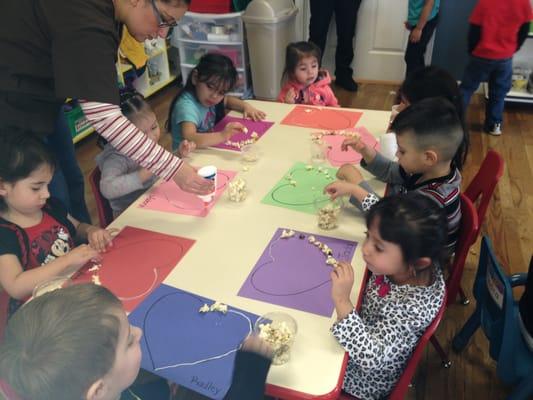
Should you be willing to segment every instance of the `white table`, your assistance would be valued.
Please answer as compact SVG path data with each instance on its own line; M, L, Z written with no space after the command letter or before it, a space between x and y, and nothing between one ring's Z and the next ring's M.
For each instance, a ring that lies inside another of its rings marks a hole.
M248 182L248 198L242 203L230 202L226 193L219 200L207 217L203 218L139 209L136 205L144 200L144 195L113 223L113 227L133 226L163 233L195 239L195 244L163 283L188 291L261 315L273 311L283 311L294 317L298 325L298 333L292 349L290 362L282 366L272 366L267 381L267 394L287 399L300 398L337 398L341 385L347 358L343 349L329 331L336 317L326 318L317 315L237 296L238 291L278 227L286 227L355 241L359 242L352 263L356 272L352 298L355 304L359 293L364 270L361 251L365 228L363 216L353 209L342 210L338 229L330 231L320 231L317 226L317 216L263 204L261 200L282 177L296 161L309 162L310 154L310 133L317 130L278 124L294 106L270 102L250 101L253 105L267 113L266 120L276 122L257 144L263 154L258 162L252 165L248 172L242 172L243 165L237 152L214 149L197 150L189 160L195 166L214 164L220 169L236 170ZM364 113L356 126L364 126L377 137L385 131L390 113L382 111L360 110ZM385 185L375 180L370 181L378 193L383 193Z

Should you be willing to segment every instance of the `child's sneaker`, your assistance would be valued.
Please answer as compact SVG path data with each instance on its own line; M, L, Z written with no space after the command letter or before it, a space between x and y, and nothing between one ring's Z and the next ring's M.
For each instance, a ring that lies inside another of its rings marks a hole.
M495 136L499 136L502 134L501 123L495 123L485 128L485 132L489 133L491 135Z

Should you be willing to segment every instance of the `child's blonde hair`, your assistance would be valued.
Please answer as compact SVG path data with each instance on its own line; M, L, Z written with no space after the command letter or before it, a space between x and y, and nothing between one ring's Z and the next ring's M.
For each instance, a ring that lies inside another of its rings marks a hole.
M0 347L0 378L6 381L18 395L26 399L55 400L63 400L82 399L92 384L107 374L114 364L119 333L120 321L116 313L122 309L121 302L106 288L92 284L81 284L50 292L36 298L17 311L10 319L5 332L4 340Z

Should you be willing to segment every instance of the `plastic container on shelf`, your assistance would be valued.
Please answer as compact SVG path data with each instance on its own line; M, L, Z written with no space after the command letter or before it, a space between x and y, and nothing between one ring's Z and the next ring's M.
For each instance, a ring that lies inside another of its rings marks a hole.
M294 22L298 9L292 0L253 0L248 6L242 17L246 27L249 54L252 72L252 80L256 98L274 100L279 94L283 69L284 67L286 46L294 40Z
M201 43L193 43L183 42L180 47L180 59L183 64L188 64L196 66L202 56L208 53L217 53L225 55L231 59L236 68L244 68L241 50L239 44L226 46L212 45Z
M195 41L219 43L233 42L237 43L241 43L244 37L241 20L241 13L219 14L201 14L188 12L182 18L177 28L177 33L174 37L179 40L188 41Z

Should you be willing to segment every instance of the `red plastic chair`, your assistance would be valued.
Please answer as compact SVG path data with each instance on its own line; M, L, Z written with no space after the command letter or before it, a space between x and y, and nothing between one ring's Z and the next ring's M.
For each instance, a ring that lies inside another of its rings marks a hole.
M98 217L100 222L100 226L103 228L107 227L114 219L112 210L108 200L103 196L100 190L100 186L101 172L97 166L89 176L89 180L95 200L97 208Z
M458 239L454 258L450 268L450 274L446 282L447 292L447 300L446 307L454 302L460 290L460 284L467 256L471 247L475 241L479 231L478 214L474 205L463 192L460 196L461 204L461 211L462 215L461 222L460 231ZM448 355L443 349L436 337L432 335L431 342L441 358L445 368L449 368L452 364L449 360Z
M503 174L504 166L504 161L502 156L494 150L489 150L486 155L477 173L463 193L475 204L477 203L478 229L475 234L474 241L476 240L485 217L488 207L496 186ZM469 304L469 300L464 293L463 289L459 285L459 291L461 298L461 303L465 305Z
M390 400L403 400L406 394L424 350L427 343L433 337L440 323L447 305L447 296L446 294L443 303L434 320L429 326L419 341L408 362L405 369L388 398ZM356 398L346 393L342 392L338 400L354 400Z

